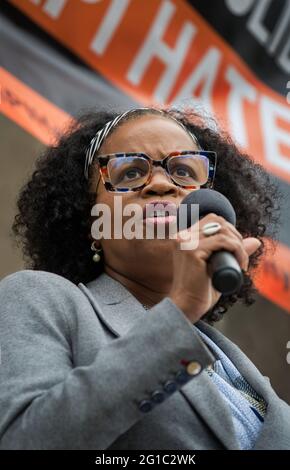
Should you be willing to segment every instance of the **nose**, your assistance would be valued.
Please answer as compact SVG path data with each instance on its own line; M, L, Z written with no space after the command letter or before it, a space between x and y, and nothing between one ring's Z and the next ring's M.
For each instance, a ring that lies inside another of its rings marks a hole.
M174 184L171 180L169 176L164 169L160 168L161 167L155 168L153 166L151 178L145 187L141 191L141 196L144 196L156 194L161 195L165 194L169 194L173 196L177 195L179 192L179 187Z

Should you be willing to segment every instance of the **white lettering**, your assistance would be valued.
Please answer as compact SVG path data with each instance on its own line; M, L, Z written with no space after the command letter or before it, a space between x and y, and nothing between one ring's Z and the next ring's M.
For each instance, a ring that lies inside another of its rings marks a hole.
M209 49L200 62L195 68L192 73L183 86L174 100L175 104L186 99L192 99L196 102L200 102L207 107L210 112L212 112L212 93L213 87L217 74L221 58L221 52L215 47ZM195 91L200 83L203 83L200 97L195 97Z
M271 38L271 42L269 43L268 50L270 54L273 54L276 50L280 42L285 31L289 28L290 12L290 4L289 2L285 2L284 7L279 18L279 20L276 25Z
M248 12L252 7L255 1L256 0L242 0L244 1L238 0L226 0L225 2L227 6L231 12L232 13L238 16L241 16L247 14Z
M196 30L191 22L186 22L183 27L176 42L175 48L171 48L164 42L162 38L175 12L175 7L171 1L165 0L162 4L158 14L140 51L130 68L127 75L128 80L135 85L140 83L147 68L154 57L158 57L166 66L164 73L154 93L155 99L160 102L165 102L170 93L175 80L184 60L191 42Z
M132 203L130 204L126 204L123 212L124 216L128 216L132 214L134 215L126 221L123 228L124 233L124 237L128 240L135 239L133 238L139 239L143 239L143 226L141 220L143 223L143 212L142 207L136 204ZM134 230L131 229L134 228Z
M261 116L261 120L264 137L265 149L264 149L266 158L272 165L277 167L284 172L290 173L290 158L281 154L280 147L281 143L290 148L290 133L277 126L277 118L282 119L290 124L290 109L272 100L268 97L262 95L260 108Z
M92 223L91 229L91 234L93 238L97 240L106 239L112 239L111 230L111 213L110 208L107 204L98 203L93 206L91 211L91 215L99 217Z
M288 40L284 46L278 58L278 62L285 72L288 74L290 73L290 38L288 38Z
M238 72L234 67L228 67L226 74L226 78L231 85L231 89L229 94L228 103L228 107L229 121L234 138L243 146L246 147L248 144L248 140L246 131L245 122L243 111L243 100L246 99L251 102L255 102L257 94L255 88L247 82L245 80Z
M51 17L55 19L58 19L63 11L63 10L67 3L67 0L48 0L44 3L43 10L43 11Z
M104 53L116 31L123 18L126 11L128 7L130 0L112 0L111 4L91 44L91 49L95 52L100 55Z
M269 31L265 27L262 22L272 0L258 0L257 4L256 4L253 12L248 21L247 26L249 30L256 38L261 44L265 44L269 37Z

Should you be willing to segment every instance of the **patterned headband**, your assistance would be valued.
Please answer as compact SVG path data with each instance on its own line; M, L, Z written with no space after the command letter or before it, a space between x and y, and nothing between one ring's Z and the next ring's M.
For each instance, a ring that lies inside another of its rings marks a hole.
M100 148L105 139L113 128L126 116L133 113L138 111L149 110L156 112L156 111L164 115L163 111L157 109L147 108L133 108L119 115L114 119L110 121L100 130L96 134L91 141L86 151L86 155L84 173L86 180L89 176L89 168L92 163L95 154ZM172 116L166 114L166 116L178 123L191 137L199 149L200 146L196 137L193 133L189 132L187 128L179 121Z

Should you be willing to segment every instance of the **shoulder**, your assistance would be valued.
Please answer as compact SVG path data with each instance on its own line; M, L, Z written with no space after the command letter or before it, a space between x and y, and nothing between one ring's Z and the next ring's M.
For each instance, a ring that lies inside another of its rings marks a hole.
M9 274L0 281L0 320L6 324L25 323L29 318L29 324L33 321L47 323L57 322L59 325L70 329L79 312L85 309L91 308L89 301L79 288L79 287L67 279L59 275L52 273L43 271L26 269Z
M6 297L13 296L15 301L18 296L18 298L23 295L28 295L30 296L37 291L39 298L55 299L69 297L67 298L76 297L83 298L83 295L77 285L65 278L54 273L43 271L26 269L9 274L0 281L0 296Z
M1 305L6 300L21 301L25 298L34 300L34 302L41 301L52 302L77 300L81 301L84 297L77 285L76 285L67 279L59 275L45 271L33 270L26 269L28 270L17 271L3 278L0 283L0 289Z
M71 288L75 286L72 282L61 276L53 273L44 271L26 269L15 272L4 277L0 282L0 289L10 288L30 288L36 286L46 285L49 287L58 285L63 288Z

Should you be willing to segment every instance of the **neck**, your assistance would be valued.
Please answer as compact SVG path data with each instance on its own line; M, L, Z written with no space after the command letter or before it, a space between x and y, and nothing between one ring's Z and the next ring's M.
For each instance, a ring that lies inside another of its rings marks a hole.
M152 281L148 283L148 282L138 278L135 274L131 276L126 273L122 273L111 267L112 266L105 265L105 272L114 279L116 280L126 287L132 295L133 295L144 305L151 307L160 302L164 298L168 295L171 284L172 283L168 282L158 283L158 279L154 278L154 287ZM164 287L162 289L156 290L156 285ZM150 276L147 277L150 279Z

